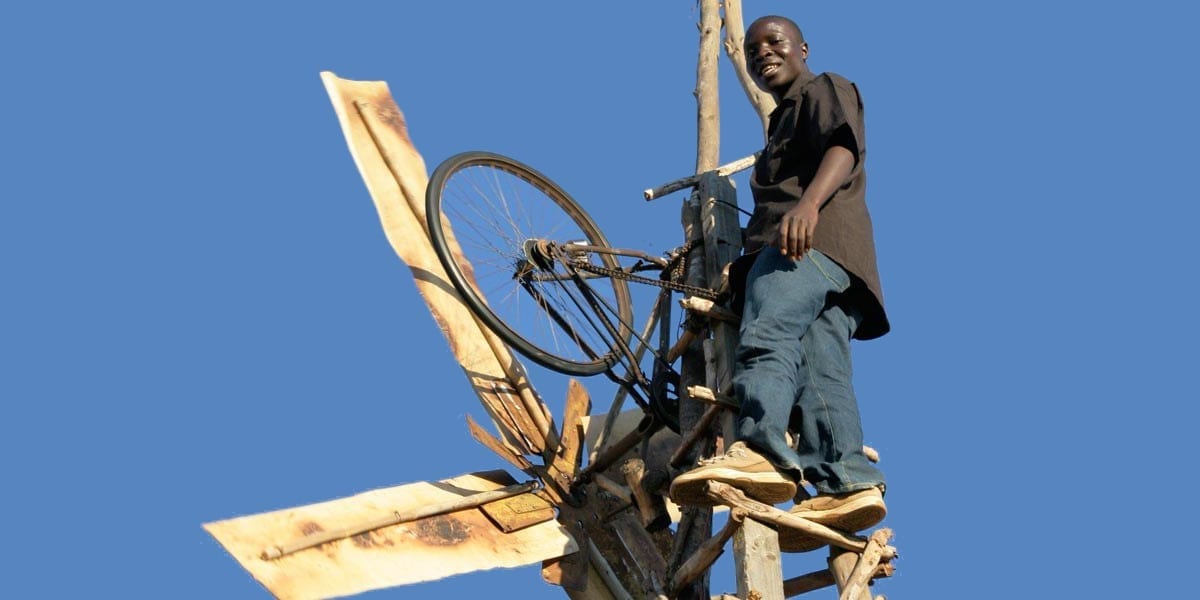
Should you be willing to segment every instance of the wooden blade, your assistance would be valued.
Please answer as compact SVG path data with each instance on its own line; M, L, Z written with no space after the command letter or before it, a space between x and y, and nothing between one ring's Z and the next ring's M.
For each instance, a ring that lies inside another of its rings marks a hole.
M544 405L533 391L522 366L498 337L477 321L473 314L460 300L429 241L425 224L425 195L428 179L424 162L409 138L404 117L392 98L386 83L343 80L328 71L321 76L356 164L374 202L386 236L396 253L411 269L417 288L446 337L454 355L470 380L472 387L498 427L506 442L531 455L537 455L557 446L557 434ZM519 401L499 397L501 393L513 394Z
M257 580L279 599L294 600L338 597L381 588L439 579L451 575L495 568L527 565L578 551L578 545L561 525L551 520L504 534L478 507L384 527L272 559L263 559L265 549L290 545L300 539L329 531L352 529L386 515L444 503L511 485L516 481L502 470L464 475L435 483L423 482L380 489L332 501L205 524L205 529Z

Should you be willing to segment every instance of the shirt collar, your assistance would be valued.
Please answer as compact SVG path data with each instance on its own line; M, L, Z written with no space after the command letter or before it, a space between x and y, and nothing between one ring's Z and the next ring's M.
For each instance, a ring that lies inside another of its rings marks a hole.
M814 73L806 70L805 72L799 74L789 87L784 96L785 99L793 99L798 97L802 88L817 76Z

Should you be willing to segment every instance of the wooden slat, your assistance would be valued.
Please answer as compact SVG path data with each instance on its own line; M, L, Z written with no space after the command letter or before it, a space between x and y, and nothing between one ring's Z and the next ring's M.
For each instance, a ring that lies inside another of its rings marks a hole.
M550 473L562 491L566 492L570 487L578 470L584 443L583 419L589 416L591 408L590 395L577 379L569 379L563 422L563 429L559 446L551 464Z
M460 476L434 483L422 482L374 490L346 498L205 524L204 528L258 581L281 600L298 600L338 597L381 588L439 579L450 575L500 567L514 567L530 564L578 550L576 543L554 520L510 533L502 533L478 507L385 527L266 561L261 556L264 548L278 546L323 532L347 529L390 513L415 510L514 484L514 480L501 470Z
M472 437L502 458L523 471L532 474L532 463L510 447L506 446L502 441L489 434L468 414L467 418L468 428Z
M479 324L469 309L462 304L429 243L424 224L424 195L428 180L424 162L409 139L403 115L392 99L386 83L343 80L325 71L321 76L356 164L373 200L386 236L396 253L411 269L417 287L477 394L497 425L506 442L532 454L541 454L546 448L545 439L556 437L544 407L533 393L521 366L498 338ZM523 417L513 419L507 415L514 407L505 405L496 395L497 381L521 395ZM526 432L527 423L538 424Z

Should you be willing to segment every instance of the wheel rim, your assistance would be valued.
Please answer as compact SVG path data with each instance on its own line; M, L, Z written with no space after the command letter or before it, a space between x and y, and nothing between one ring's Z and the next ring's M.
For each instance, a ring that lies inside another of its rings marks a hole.
M607 241L583 211L553 184L525 166L492 157L459 162L444 178L435 175L435 183L440 185L440 214L446 219L464 259L454 261L464 279L476 281L476 295L487 308L481 315L495 329L508 332L512 344L543 366L578 373L597 373L613 363L614 337L606 331L575 284L567 280L568 275L559 262L546 261L547 246L537 240L552 240L554 248L563 249L562 242L578 242L607 247ZM604 315L621 329L621 334L628 340L629 292L625 281L594 277L587 280ZM617 265L612 256L591 257L590 263L612 268Z

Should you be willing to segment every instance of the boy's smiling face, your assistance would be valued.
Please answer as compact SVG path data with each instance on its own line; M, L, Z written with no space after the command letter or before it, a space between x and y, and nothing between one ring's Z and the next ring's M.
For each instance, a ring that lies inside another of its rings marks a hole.
M790 23L768 17L755 21L747 31L744 48L747 61L746 68L753 80L763 89L773 94L777 99L782 97L800 74L808 72L806 61L808 48L801 35Z

